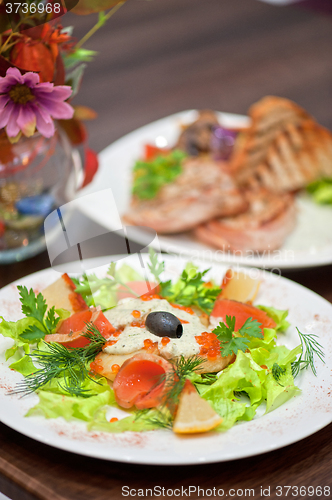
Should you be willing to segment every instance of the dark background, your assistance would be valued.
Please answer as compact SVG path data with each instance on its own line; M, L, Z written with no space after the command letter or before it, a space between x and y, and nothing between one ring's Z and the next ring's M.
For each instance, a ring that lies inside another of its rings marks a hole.
M118 138L140 126L178 111L195 108L208 108L224 111L245 114L250 105L265 95L277 95L292 99L313 114L320 123L332 129L331 105L332 101L332 18L300 7L296 4L285 7L279 7L252 0L129 0L85 46L100 53L88 66L81 90L75 101L93 107L99 114L97 121L90 126L90 144L99 151ZM93 16L78 17L68 13L63 25L74 24L74 34L80 39L93 24Z

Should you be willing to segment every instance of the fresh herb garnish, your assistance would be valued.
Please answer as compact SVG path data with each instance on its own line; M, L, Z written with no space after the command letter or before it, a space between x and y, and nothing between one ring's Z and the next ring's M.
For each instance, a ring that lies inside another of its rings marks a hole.
M33 318L36 320L36 324L32 325L21 334L20 337L29 341L37 341L45 337L46 334L50 334L55 330L60 318L55 316L55 307L52 307L45 316L47 309L46 301L41 293L36 296L32 289L28 290L25 286L18 286L22 311L25 316Z
M133 186L132 191L135 196L141 200L148 200L153 199L164 185L171 182L182 173L182 162L187 155L183 151L175 150L165 155L160 155L149 161L138 160L136 163L133 170Z
M172 425L173 417L171 413L167 409L163 408L164 409L153 408L152 411L149 407L149 409L140 410L136 412L134 421L136 422L142 418L144 418L146 422L154 426L165 429L172 429Z
M206 286L206 282L202 279L209 270L209 268L200 273L195 269L191 272L184 269L179 280L173 285L170 281L162 282L160 283L161 291L161 295L169 301L178 304L185 306L198 306L203 311L208 314L210 314L213 308L215 302L221 291L220 287L216 286Z
M36 369L36 371L25 378L12 393L31 394L52 381L61 378L63 379L63 383L57 382L60 388L71 395L89 397L88 391L84 389L84 382L88 379L98 383L95 379L90 376L88 365L96 356L101 350L106 341L97 328L92 323L88 323L86 332L83 336L90 340L90 343L83 347L70 349L56 342L47 343L43 342L45 350L35 349L29 356L33 362L37 363L41 368Z
M187 359L182 354L181 357L173 362L173 371L169 374L160 376L151 390L163 383L165 383L166 390L164 396L162 405L158 408L154 408L152 414L149 418L146 418L152 409L141 410L136 413L135 420L137 420L143 417L151 424L158 427L171 429L173 425L173 419L179 400L180 395L184 387L186 380L194 371L198 371L201 364L206 360L195 355L188 358Z
M301 343L302 348L302 352L300 356L297 360L292 363L292 374L294 378L299 374L300 370L307 369L309 366L316 377L317 375L316 369L314 363L314 359L315 355L324 363L324 359L325 355L322 347L317 340L318 336L314 334L303 334L296 328L298 332Z
M107 277L103 278L99 278L94 274L89 275L85 274L79 279L73 279L76 286L75 291L83 297L88 306L95 306L100 305L103 310L116 306L117 301L116 293L119 286L123 287L136 297L138 297L137 293L128 286L124 281L125 280L119 278L118 274L125 274L120 272L116 272L116 263L111 263L107 272ZM125 267L130 269L129 266L124 265L123 268Z
M164 400L163 407L167 408L173 414L178 403L180 395L184 387L186 380L194 371L198 371L201 364L205 362L205 359L194 355L186 359L182 354L182 356L173 363L173 374L166 379L166 387L167 389Z
M332 204L332 178L323 178L313 182L307 186L307 191L312 195L315 202L319 204Z
M275 380L279 385L283 387L279 382L280 377L286 373L286 368L283 368L276 363L274 363L272 367L272 375Z
M220 347L221 355L225 357L233 353L236 355L239 350L244 352L247 350L250 340L242 337L245 335L249 337L263 338L263 335L261 331L261 324L251 318L248 318L238 332L239 336L236 335L235 330L236 317L226 316L226 324L222 322L213 330L217 337L221 345Z

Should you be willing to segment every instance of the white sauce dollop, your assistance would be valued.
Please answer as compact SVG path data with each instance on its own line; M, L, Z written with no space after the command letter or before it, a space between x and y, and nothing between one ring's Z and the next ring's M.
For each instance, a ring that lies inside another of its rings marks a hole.
M128 298L120 301L117 306L110 310L105 312L105 316L115 328L124 327L122 333L117 337L112 337L108 340L118 340L115 344L106 346L103 351L109 354L130 354L144 348L144 340L149 339L153 342L158 342L158 348L163 356L167 358L178 357L182 355L186 357L199 354L199 346L196 341L195 337L208 330L200 321L199 317L195 314L191 314L181 309L172 307L166 299L153 299L148 301L144 301L138 298ZM145 318L149 313L155 311L164 311L172 313L180 320L188 321L188 323L183 323L183 333L180 339L172 339L165 345L162 344L162 338L151 333L143 327L130 326L133 321L139 321ZM132 314L135 310L140 312L140 318L135 318Z

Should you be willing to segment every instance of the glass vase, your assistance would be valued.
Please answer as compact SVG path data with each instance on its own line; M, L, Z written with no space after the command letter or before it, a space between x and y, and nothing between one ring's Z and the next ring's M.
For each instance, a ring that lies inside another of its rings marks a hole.
M0 134L0 264L9 263L20 261L33 256L44 250L45 242L43 227L44 219L50 212L70 199L70 193L74 171L74 158L73 151L65 134L57 130L53 137L47 139L38 133L28 138L22 136L17 143L11 144L3 131Z

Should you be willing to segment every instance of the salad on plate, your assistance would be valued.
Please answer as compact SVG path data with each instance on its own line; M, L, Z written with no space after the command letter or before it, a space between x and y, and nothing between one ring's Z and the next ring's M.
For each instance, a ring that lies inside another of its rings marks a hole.
M278 340L278 334L288 329L288 311L254 304L260 282L241 271L227 271L221 283L213 280L213 270L200 271L189 262L176 280L163 280L164 263L151 248L148 265L150 277L144 277L127 264L109 266L106 276L86 275L71 278L66 274L40 292L18 286L23 317L14 323L1 317L0 334L12 339L12 344L6 351L5 356L10 368L22 374L22 381L10 392L20 397L33 393L38 393L39 402L27 411L26 417L40 415L48 419L62 417L68 421L85 421L89 430L116 433L127 431L147 431L163 428L172 430L177 434L192 434L211 431L227 431L239 421L248 421L263 413L268 413L295 397L301 392L294 382L301 369L311 368L315 375L315 361L324 362L324 353L316 335L298 332L299 344L290 350Z

